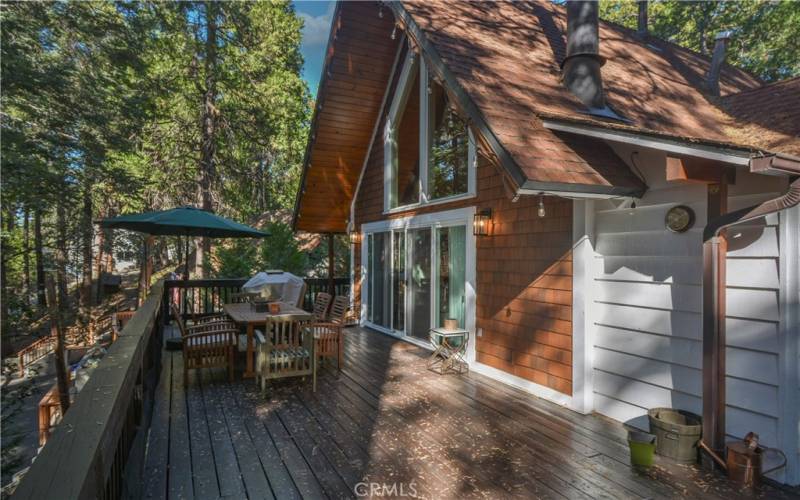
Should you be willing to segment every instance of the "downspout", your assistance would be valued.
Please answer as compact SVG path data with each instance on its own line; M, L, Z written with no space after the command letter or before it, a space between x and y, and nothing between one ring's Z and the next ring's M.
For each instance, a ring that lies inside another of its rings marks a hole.
M708 222L703 233L703 431L700 445L716 462L721 463L720 457L725 447L725 348L726 344L725 320L726 285L725 278L727 245L720 233L728 227L753 220L797 206L800 202L800 177L795 177L788 189L783 195L756 205L724 214Z

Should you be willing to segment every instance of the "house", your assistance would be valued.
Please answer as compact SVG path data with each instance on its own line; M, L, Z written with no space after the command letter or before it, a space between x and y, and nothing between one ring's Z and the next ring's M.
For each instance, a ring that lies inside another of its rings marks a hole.
M800 484L799 286L800 282L800 78L766 85L754 76L724 63L727 34L718 35L712 59L662 40L597 19L597 6L590 2L485 3L420 1L416 2L345 2L337 5L294 217L294 228L314 233L351 233L354 302L363 326L425 345L429 329L452 317L473 334L467 351L471 369L583 413L596 412L646 429L648 408L671 406L704 415L704 443L719 452L726 442L755 430L765 445L782 449L788 457L787 467L771 476L788 484Z

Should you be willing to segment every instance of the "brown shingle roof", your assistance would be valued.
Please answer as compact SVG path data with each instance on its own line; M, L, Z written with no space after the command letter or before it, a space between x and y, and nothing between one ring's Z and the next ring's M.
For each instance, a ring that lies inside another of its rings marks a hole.
M743 142L752 142L754 137L770 151L800 155L800 77L795 77L751 90L727 96L721 100L723 108L740 123L747 123L742 128L728 132L741 136Z
M578 120L606 126L758 149L769 149L775 141L762 141L761 135L743 135L737 130L750 124L746 120L728 114L718 101L707 97L702 89L710 59L651 36L646 42L639 39L632 30L607 22L600 22L600 53L608 60L602 70L607 101L612 108L631 122L627 124L610 123L586 114L582 105L562 84L559 64L565 56L566 13L563 8L548 2L520 3L443 2L443 0L403 2L403 7L422 30L464 90L474 101L501 143L507 145L509 152L525 170L524 162L519 161L521 151L531 151L545 134L537 118ZM725 64L720 79L722 95L732 94L759 88L762 82L744 71Z

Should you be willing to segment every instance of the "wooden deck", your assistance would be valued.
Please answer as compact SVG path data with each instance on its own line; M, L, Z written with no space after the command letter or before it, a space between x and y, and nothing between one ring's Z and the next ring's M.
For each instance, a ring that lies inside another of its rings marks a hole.
M357 496L414 496L432 498L672 498L679 497L732 499L742 497L791 497L790 493L770 488L746 495L731 488L730 482L690 467L661 462L645 473L630 468L623 426L598 416L583 416L479 375L439 376L425 369L426 350L369 330L350 328L346 332L346 368L338 377L335 370L322 371L316 393L311 392L311 383L298 380L274 383L264 398L253 381L227 383L223 372L190 373L189 387L184 390L181 353L165 352L147 448L144 494L147 498L347 498Z

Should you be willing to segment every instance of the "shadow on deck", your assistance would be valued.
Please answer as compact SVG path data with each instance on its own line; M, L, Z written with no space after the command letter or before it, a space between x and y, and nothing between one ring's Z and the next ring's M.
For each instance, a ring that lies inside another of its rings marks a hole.
M490 497L567 498L736 498L746 496L780 497L789 495L769 487L747 495L731 488L731 483L691 466L679 466L661 461L647 472L630 468L623 425L599 417L581 415L479 375L441 377L425 369L426 350L363 328L346 329L346 360L343 372L325 368L319 376L317 393L312 393L310 381L292 380L272 383L265 397L252 380L228 383L223 371L191 371L188 387L184 390L181 352L165 352L147 448L144 495L149 498L343 498L359 496L414 496L432 498Z

